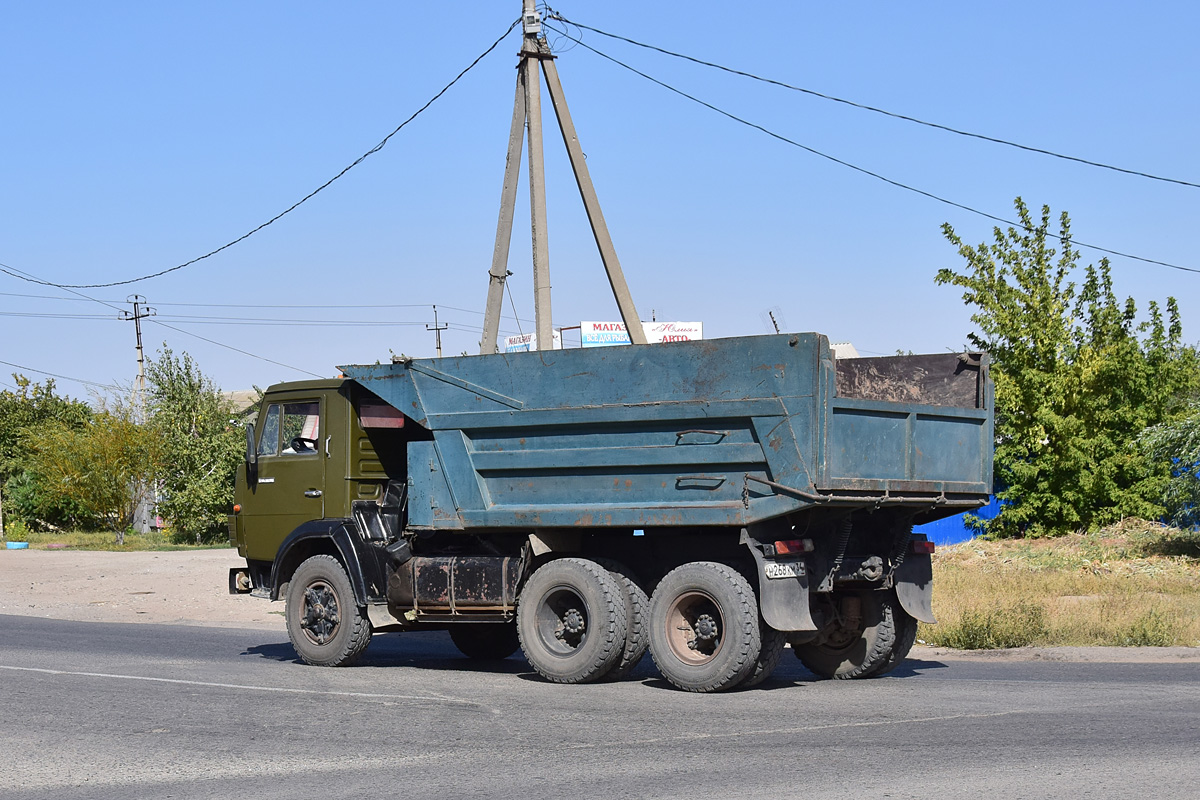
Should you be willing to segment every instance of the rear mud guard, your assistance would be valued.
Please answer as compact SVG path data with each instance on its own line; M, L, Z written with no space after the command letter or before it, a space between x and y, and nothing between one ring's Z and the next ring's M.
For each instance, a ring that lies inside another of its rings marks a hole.
M779 560L766 558L752 542L745 541L757 565L760 609L763 619L770 628L783 632L814 631L818 628L812 618L809 604L808 573L805 561L797 559Z
M909 553L905 559L895 570L894 581L897 597L904 610L910 615L918 620L931 624L937 623L932 608L932 561L930 555Z

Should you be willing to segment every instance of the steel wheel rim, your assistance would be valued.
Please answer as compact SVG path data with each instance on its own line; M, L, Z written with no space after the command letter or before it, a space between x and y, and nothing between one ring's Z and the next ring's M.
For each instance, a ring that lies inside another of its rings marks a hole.
M680 661L690 666L702 666L712 661L720 653L724 643L725 619L720 606L711 595L700 591L691 591L679 595L671 604L666 613L666 640L671 651Z
M323 580L315 580L305 587L303 601L301 627L306 637L313 643L319 646L327 645L337 634L340 624L340 609L337 594L331 585Z
M580 595L569 587L559 585L548 591L538 603L535 616L535 623L539 639L550 653L559 657L569 657L578 651L587 642L590 619L586 603Z

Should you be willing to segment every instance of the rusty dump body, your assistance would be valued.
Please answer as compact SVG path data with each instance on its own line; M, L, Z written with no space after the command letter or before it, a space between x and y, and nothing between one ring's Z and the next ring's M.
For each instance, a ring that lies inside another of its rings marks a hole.
M520 644L534 669L549 679L572 684L630 672L648 646L668 681L690 691L717 691L766 679L788 641L810 670L827 677L872 677L895 667L916 637L916 620L932 621L930 548L912 525L983 505L990 494L993 438L992 392L986 355L955 354L836 360L822 334L786 334L689 342L428 359L343 368L344 378L275 385L266 392L239 477L230 534L248 566L230 571L230 591L255 591L286 601L289 636L303 660L320 665L348 664L365 648L372 631L448 627L455 644L469 657L504 658Z
M668 344L405 361L386 365L342 367L347 377L401 412L428 436L407 441L408 527L414 530L445 531L557 528L630 528L747 526L818 507L905 506L919 523L983 504L991 490L992 418L986 356L946 354L834 361L824 335L794 334Z

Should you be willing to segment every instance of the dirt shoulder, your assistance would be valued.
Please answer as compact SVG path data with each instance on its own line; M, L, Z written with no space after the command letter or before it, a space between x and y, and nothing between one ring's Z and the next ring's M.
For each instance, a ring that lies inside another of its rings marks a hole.
M228 568L244 565L234 549L169 552L131 552L0 550L0 613L80 621L117 622L143 622L223 627L258 627L284 630L283 604L245 595L229 595L227 585Z
M174 552L22 551L0 550L0 613L79 621L156 623L224 627L255 627L284 631L283 604L245 595L228 595L227 568L244 565L233 549ZM910 657L921 660L1030 660L1072 662L1118 662L1141 663L1200 662L1200 648L1180 647L1150 648L1088 647L1032 648L980 651L961 651L917 645Z

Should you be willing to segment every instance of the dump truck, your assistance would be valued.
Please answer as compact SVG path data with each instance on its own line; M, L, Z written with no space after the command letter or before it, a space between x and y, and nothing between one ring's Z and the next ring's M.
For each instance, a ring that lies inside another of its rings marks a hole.
M684 690L710 693L765 681L788 647L812 673L825 678L872 678L896 668L914 643L918 620L931 623L932 544L912 526L979 507L990 497L993 447L992 389L986 353L836 359L824 335L810 333L428 359L394 358L391 363L342 367L340 378L277 384L267 390L248 433L245 463L239 468L229 537L246 563L230 570L229 589L284 601L288 634L300 658L312 665L347 666L365 651L374 633L444 629L464 656L500 660L521 649L533 669L552 682L579 683L628 676L648 649L664 679Z

